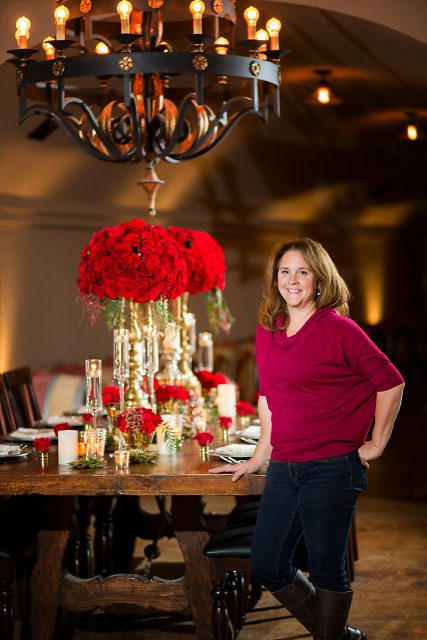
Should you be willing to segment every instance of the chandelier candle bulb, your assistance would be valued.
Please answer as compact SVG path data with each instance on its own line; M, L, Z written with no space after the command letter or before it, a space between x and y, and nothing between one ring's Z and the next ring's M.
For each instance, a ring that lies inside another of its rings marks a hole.
M54 12L54 16L56 27L56 40L64 40L66 36L66 21L68 20L70 13L68 7L61 5L56 8Z
M51 36L47 36L43 41L42 46L44 50L45 54L47 60L51 60L55 58L55 51L54 47L49 42L55 39Z
M201 0L194 0L189 4L189 9L193 17L193 34L202 34L202 20L203 14L205 10L205 3Z
M201 332L198 337L198 369L212 372L214 367L213 344L213 338L211 333L207 332Z
M130 34L130 17L133 7L131 3L127 0L121 0L117 5L117 13L119 14L121 25L121 34Z
M275 50L273 51L279 50L279 33L281 29L281 21L273 17L266 23L266 28L270 36L270 50Z
M78 459L78 435L77 431L69 429L71 430L62 430L58 432L58 465L65 465Z
M226 55L228 50L229 44L230 44L227 38L223 37L220 37L215 40L214 45L215 50L217 54L222 55Z
M256 35L256 28L257 22L259 18L259 11L255 7L251 6L244 11L244 17L247 24L247 39L251 40L255 39Z
M31 21L24 16L23 16L16 21L16 31L15 35L19 49L24 49L28 48L28 42L31 25Z
M235 418L236 414L236 387L234 383L228 383L226 384L219 384L217 388L218 396L217 395L218 411L219 415L224 417L228 417Z
M95 53L99 55L105 55L110 53L110 50L108 46L103 42L98 42L95 48Z
M264 44L260 45L257 50L258 56L261 59L266 59L267 57L264 52L268 51L267 50L267 44L269 40L269 33L264 29L260 29L258 30L257 30L255 35L255 39L264 43Z

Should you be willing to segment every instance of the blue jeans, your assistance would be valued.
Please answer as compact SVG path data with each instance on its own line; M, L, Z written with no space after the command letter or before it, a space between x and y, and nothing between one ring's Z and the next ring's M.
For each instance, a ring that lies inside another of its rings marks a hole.
M367 472L356 451L342 456L305 462L287 463L271 461L268 468L265 487L258 514L252 546L252 572L256 579L272 592L281 590L293 581L297 570L292 563L294 552L300 537L304 536L308 554L308 568L310 580L316 587L333 591L348 591L349 585L345 569L346 544L352 519L359 495L367 488Z

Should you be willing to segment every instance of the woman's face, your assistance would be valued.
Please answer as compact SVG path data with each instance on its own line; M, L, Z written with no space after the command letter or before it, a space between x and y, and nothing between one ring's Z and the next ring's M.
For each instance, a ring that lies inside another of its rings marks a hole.
M278 273L278 286L279 292L287 304L288 308L293 308L308 309L314 306L317 283L316 279L301 252L297 250L288 250L282 257L279 264Z

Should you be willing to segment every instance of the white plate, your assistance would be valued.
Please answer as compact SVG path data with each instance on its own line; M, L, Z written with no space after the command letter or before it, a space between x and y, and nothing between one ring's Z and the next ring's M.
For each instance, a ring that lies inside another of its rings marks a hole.
M250 458L253 454L255 450L255 445L234 443L220 447L215 449L215 453L219 455L223 455L228 456L235 458Z
M60 415L58 416L52 416L48 417L45 421L41 421L39 422L47 424L51 426L55 426L62 423L66 423L72 426L79 426L83 424L83 418L79 416L68 416Z
M30 442L37 438L42 438L40 437L49 438L55 440L57 439L55 433L53 429L33 428L19 428L9 434L8 435L8 439Z
M29 455L31 449L17 445L13 445L1 444L0 447L0 463L7 460L25 456Z
M238 432L239 437L244 437L254 439L259 439L261 430L260 426L256 425L250 425L250 426L243 430Z

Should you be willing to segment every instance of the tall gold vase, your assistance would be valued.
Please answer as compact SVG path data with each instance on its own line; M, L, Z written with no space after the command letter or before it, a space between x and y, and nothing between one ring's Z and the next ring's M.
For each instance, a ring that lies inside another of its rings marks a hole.
M143 391L141 385L142 380L141 363L141 345L142 333L138 321L139 304L130 299L128 303L129 305L129 321L130 325L129 330L129 382L128 387L125 393L125 404L127 407L148 406L148 400L147 396Z

